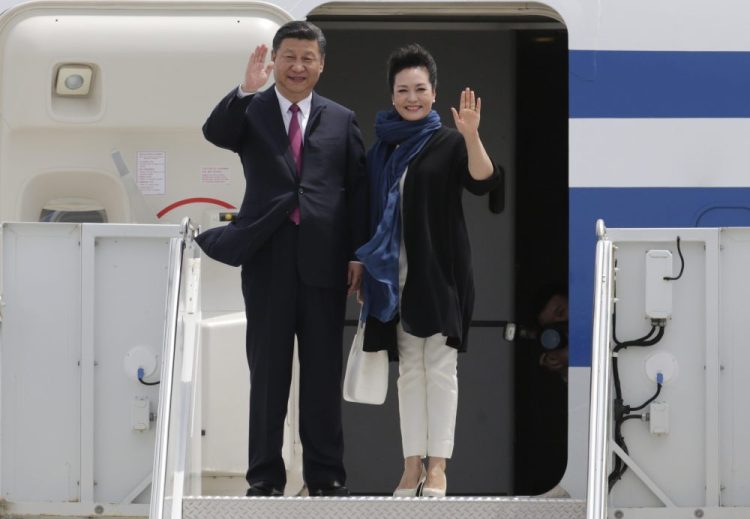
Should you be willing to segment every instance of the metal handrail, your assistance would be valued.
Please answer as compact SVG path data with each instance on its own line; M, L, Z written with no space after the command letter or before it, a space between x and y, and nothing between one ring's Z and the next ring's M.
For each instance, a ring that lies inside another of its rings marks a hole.
M168 287L162 368L159 400L157 416L156 435L154 463L149 518L154 519L163 519L167 476L168 441L172 411L172 394L174 382L175 360L178 336L179 306L182 276L183 259L186 246L186 240L195 236L195 230L189 219L184 218L181 225L181 237L172 239L170 243L170 250Z
M165 340L163 356L159 402L157 415L156 436L153 476L149 518L154 519L163 519L163 505L165 498L166 476L166 467L168 448L168 435L171 413L171 398L174 374L174 362L177 330L179 289L182 267L182 256L184 248L184 244L181 238L171 240L167 309L165 327Z
M587 519L606 519L608 487L606 475L610 422L610 399L609 395L611 366L610 359L610 345L614 279L613 258L613 244L606 236L606 228L600 219L597 223L597 234L599 239L597 243L594 288L594 302L590 399L588 467L588 473L586 515Z

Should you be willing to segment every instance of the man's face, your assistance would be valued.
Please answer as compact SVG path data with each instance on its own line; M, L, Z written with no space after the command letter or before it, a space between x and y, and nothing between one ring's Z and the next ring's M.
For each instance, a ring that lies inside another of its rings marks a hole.
M274 62L274 74L276 86L282 95L290 101L296 103L309 95L317 83L324 66L324 60L320 53L319 45L317 40L309 40L286 38L281 43L277 52L273 53L272 58Z

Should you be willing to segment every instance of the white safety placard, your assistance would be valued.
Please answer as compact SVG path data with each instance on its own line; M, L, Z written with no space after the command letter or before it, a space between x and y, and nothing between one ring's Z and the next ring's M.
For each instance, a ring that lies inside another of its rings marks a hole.
M231 179L230 172L230 168L226 167L203 167L201 170L201 182L205 184L229 184Z
M147 195L164 195L166 190L165 188L166 178L166 152L162 151L139 151L137 154L137 163L136 182L138 187L142 194Z

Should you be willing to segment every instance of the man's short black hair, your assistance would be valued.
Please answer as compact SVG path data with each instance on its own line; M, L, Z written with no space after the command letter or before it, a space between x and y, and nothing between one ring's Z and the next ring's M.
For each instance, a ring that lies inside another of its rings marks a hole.
M315 41L318 42L321 57L325 57L326 45L326 40L324 35L320 28L310 22L304 21L291 21L280 27L273 38L272 47L273 54L277 52L283 40L288 38Z
M388 59L388 79L391 93L393 91L395 80L395 76L401 71L408 68L423 67L428 71L429 81L435 91L437 84L437 66L435 61L431 54L419 44L414 43L400 48L393 52Z

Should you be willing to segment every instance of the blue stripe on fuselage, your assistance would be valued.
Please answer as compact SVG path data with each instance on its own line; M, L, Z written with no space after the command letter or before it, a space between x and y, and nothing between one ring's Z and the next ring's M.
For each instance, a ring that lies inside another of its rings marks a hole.
M571 50L569 54L570 118L739 118L750 117L750 52L605 51Z
M595 221L602 218L608 228L654 228L717 227L750 226L750 188L570 188L569 193L570 209L569 230L570 306L569 337L571 366L585 367L591 365L591 344L593 300L593 272L595 256Z

